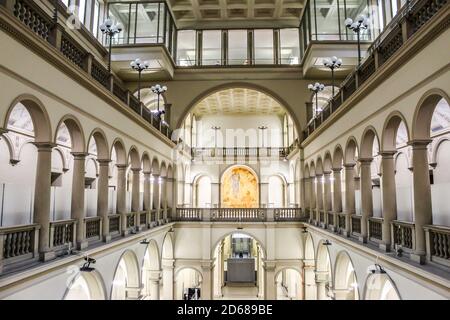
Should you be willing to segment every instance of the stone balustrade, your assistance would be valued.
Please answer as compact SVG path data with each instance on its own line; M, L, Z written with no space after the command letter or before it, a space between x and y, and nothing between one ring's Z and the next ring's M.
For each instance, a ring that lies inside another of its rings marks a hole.
M351 235L354 236L359 237L361 234L361 219L362 217L358 215L352 215L351 218Z
M426 235L426 241L427 261L430 262L436 263L443 266L450 267L450 227L442 226L428 225L424 227Z
M415 230L415 226L413 222L408 222L395 220L391 222L391 237L392 237L391 241L395 249L396 248L400 248L405 251L410 252L415 249L415 235L414 237Z
M368 220L368 227L369 225L368 232L368 239L373 242L380 243L382 240L382 228L383 220L382 218L374 217L370 217Z
M85 234L86 240L91 241L101 240L102 234L102 218L100 217L88 217L84 219L85 227Z
M0 227L0 273L8 265L19 262L22 262L26 260L31 260L38 259L39 255L38 250L39 232L40 226L37 224L32 224L28 225L22 225L10 227Z
M75 219L64 220L54 221L50 222L50 236L49 245L50 249L54 250L57 256L58 255L65 252L71 248L76 248L76 229L77 223Z

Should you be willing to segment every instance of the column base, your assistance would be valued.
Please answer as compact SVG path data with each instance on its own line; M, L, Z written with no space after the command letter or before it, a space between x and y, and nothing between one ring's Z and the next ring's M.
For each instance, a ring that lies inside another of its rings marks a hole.
M77 249L79 250L83 250L87 248L88 246L88 241L84 240L80 241L77 241Z
M40 252L39 255L39 259L44 262L52 260L56 258L56 255L54 251L48 251L46 252Z
M411 260L420 264L425 264L426 260L426 256L425 253L416 253L414 252L410 254L410 258Z
M379 246L380 249L385 252L390 252L391 250L391 245L389 244L380 243Z
M130 234L130 232L127 228L126 230L122 230L122 236L126 236Z
M107 243L111 242L112 238L111 235L107 234L109 235L104 235L103 238L103 242Z
M346 230L342 230L342 235L346 237L349 237L350 236L350 232Z

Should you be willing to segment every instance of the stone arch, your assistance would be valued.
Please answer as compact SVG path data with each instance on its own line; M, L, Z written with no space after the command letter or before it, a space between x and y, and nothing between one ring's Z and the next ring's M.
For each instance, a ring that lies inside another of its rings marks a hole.
M173 232L167 232L164 238L162 246L161 258L163 259L167 259L169 260L174 259L174 247Z
M158 245L155 240L151 239L149 243L146 248L143 264L143 268L147 270L154 271L159 271L161 268L161 264L159 250Z
M305 252L305 259L310 260L315 260L315 250L313 238L309 232L307 232L306 235L304 248Z
M354 155L359 153L357 141L355 137L351 136L352 137L349 137L346 143L344 159L344 164L351 165L357 164L356 163L357 157Z
M161 163L160 170L160 176L165 177L167 177L167 167L165 162L164 159Z
M408 141L410 141L409 136L409 132L408 125L404 116L398 111L393 111L387 118L383 126L382 136L381 141L380 150L387 152L395 152L397 148L396 140L397 136L397 132L402 121L406 127L406 131L408 135Z
M90 152L88 150L91 139L94 139L95 143L97 147L97 159L100 160L110 160L109 149L108 142L105 134L103 130L99 128L95 128L91 133L86 148L86 152Z
M147 151L144 151L141 158L142 168L144 173L150 173L151 171L151 162L150 157Z
M432 164L436 164L437 162L437 157L439 149L444 142L449 141L450 141L450 138L445 136L440 138L439 139L435 144L432 153L431 158L431 162Z
M338 169L342 168L343 161L344 159L344 155L342 147L338 144L335 148L333 152L332 165L333 163L333 169Z
M71 115L65 115L59 122L55 132L54 139L54 143L57 144L57 137L59 129L63 123L65 124L68 130L70 136L71 142L71 152L84 153L87 147L85 142L85 138L83 130L81 124L78 119Z
M323 175L323 162L321 156L319 156L316 161L316 175Z
M310 172L309 170L310 174L310 177L315 177L316 175L316 170L314 161L313 159L310 163L310 168L309 166Z
M354 295L352 300L359 300L359 291L357 279L355 270L354 265L349 255L346 251L343 250L338 253L335 263L334 280L334 289L340 291L341 296L336 298L342 299L346 294L346 301L351 293L351 289L353 289L353 293ZM348 293L344 292L348 290ZM350 280L352 282L349 284Z
M131 169L140 169L141 167L141 162L139 154L139 152L136 146L132 145L134 146L131 146L129 151L128 154L129 164L131 167Z
M324 158L323 165L323 169L324 173L328 173L332 171L333 166L332 161L332 157L330 152L328 151L326 151Z
M364 131L362 135L360 148L360 152L359 157L366 159L369 159L373 157L373 146L376 141L380 146L378 135L375 128L372 126L368 126Z
M26 109L30 115L32 120L34 131L34 136L35 142L43 142L47 143L52 141L52 132L50 119L46 110L41 101L37 98L31 95L23 94L14 99L9 108L6 114L4 122L4 128L8 128L8 122L12 111L19 103L23 105Z
M438 103L441 99L445 99L450 106L450 99L447 93L440 89L433 89L428 91L422 96L417 105L415 109L413 120L412 131L412 136L413 140L426 140L430 138L430 134L431 122L435 108Z
M310 173L309 166L310 165L306 164L304 166L304 176L305 178L309 178L310 177Z
M111 299L117 299L121 297L128 298L128 292L127 288L140 288L140 269L137 257L135 253L131 250L125 250L118 261L115 270L113 280L111 287ZM122 283L123 279L125 283Z
M369 275L366 279L364 293L364 300L401 300L401 297L397 288L394 282L387 273L375 273Z
M110 157L111 160L112 158L112 154L113 150L115 151L117 159L116 164L119 165L125 165L127 164L127 160L124 142L120 138L116 138L113 142L111 146Z
M151 163L152 169L152 174L154 175L158 175L160 174L160 170L159 161L157 157L154 157L152 161L152 165Z
M219 236L218 235L218 239L214 241L212 246L211 247L211 256L214 256L214 252L216 248L220 243L223 240L227 237L233 234L237 233L246 235L252 238L257 241L261 248L262 253L265 258L266 256L266 244L260 240L260 238L251 231L247 230L234 230L232 231L227 231Z
M95 270L91 272L78 272L77 276L73 279L67 288L63 296L63 300L77 300L89 298L91 300L105 300L107 299L105 287L103 279L101 275L98 271ZM80 285L88 291L80 290L78 292L74 292Z
M293 110L296 109L292 107L278 94L275 91L263 86L257 84L245 82L229 82L231 83L222 84L208 89L204 91L195 97L187 106L185 110L181 113L175 128L181 128L185 118L198 103L210 95L225 90L229 89L238 88L249 89L258 91L267 95L276 101L285 108L287 112L292 119L295 124L297 132L302 132L300 123Z

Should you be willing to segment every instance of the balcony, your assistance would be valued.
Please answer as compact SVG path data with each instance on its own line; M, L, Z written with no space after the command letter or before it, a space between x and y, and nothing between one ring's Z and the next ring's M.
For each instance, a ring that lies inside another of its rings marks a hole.
M289 148L281 148L277 147L273 148L251 147L236 147L232 148L191 148L191 156L194 161L221 161L225 162L228 161L235 161L239 160L244 161L259 159L263 159L282 160L288 156L289 152Z
M338 92L328 103L319 114L308 123L307 127L303 132L303 138L306 139L327 121L336 112L349 105L354 98L355 94L361 91L360 88L367 87L368 83L379 73L381 69L386 73L386 66L398 53L405 45L412 38L439 12L444 8L447 1L419 0L415 0L406 5L397 13L396 18L392 20L389 24L373 43L367 51L367 56L360 66L353 70L341 84ZM393 72L393 68L398 66L391 66L390 74ZM400 65L404 65L405 61L403 60ZM423 47L423 42L419 47Z
M91 85L96 92L99 90L105 95L114 103L121 105L123 109L131 111L131 113L147 122L152 131L154 129L156 134L170 139L172 135L172 131L165 122L161 121L159 117L151 112L131 94L124 84L116 75L109 72L105 66L105 61L96 57L99 56L99 52L91 52L87 50L85 45L82 44L72 36L77 30L67 30L67 26L54 22L53 17L36 2L31 0L5 0L0 3L2 21L7 25L10 30L15 30L13 35L22 35L23 32L34 34L35 40L41 45L48 46L43 53L45 60L49 52L58 56L76 69L76 74L82 73L92 80L86 85ZM80 37L85 37L86 31L80 30ZM18 40L23 39L23 36L18 36Z
M202 221L225 222L266 222L270 221L285 222L291 221L292 222L297 222L306 221L306 216L304 211L300 208L176 208L176 217L177 221Z

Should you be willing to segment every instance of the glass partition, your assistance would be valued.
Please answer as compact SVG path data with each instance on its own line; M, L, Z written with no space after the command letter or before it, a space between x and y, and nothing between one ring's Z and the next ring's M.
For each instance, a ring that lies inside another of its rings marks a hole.
M229 30L228 33L228 62L227 60L228 65L244 65L248 64L248 49L247 34L247 30Z
M177 65L182 66L196 66L196 30L183 30L178 32L177 41L177 55L176 53L177 61Z
M254 64L274 64L274 51L273 30L271 29L259 29L254 31Z
M108 14L111 19L123 25L123 31L113 39L113 44L165 44L168 48L171 43L172 36L171 34L175 29L174 21L165 3L163 2L110 2L108 5Z
M203 36L202 47L202 65L222 65L222 49L221 51L222 45L221 37L222 31L220 30L206 30L202 32Z
M288 64L292 65L300 63L299 37L299 28L293 28L291 29L280 29L280 64Z

